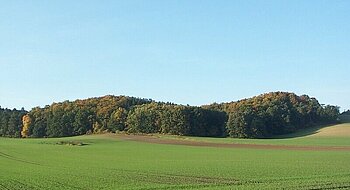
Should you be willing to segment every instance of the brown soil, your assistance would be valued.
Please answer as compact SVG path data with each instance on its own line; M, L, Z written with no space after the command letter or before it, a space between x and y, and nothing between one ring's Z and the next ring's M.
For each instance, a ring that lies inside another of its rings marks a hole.
M127 140L141 142L151 143L158 144L181 145L189 146L206 147L230 148L256 149L260 149L281 150L294 150L317 151L350 151L350 146L307 146L285 145L271 145L265 144L267 145L261 144L244 144L224 143L220 143L204 142L187 140L175 139L163 139L156 136L146 135L135 135L117 134L117 137L123 140Z

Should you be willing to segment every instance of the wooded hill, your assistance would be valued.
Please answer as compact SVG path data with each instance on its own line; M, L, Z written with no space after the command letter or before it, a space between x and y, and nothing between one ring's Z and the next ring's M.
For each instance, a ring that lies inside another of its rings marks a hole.
M217 104L212 104L204 107L211 110L215 110L224 111L228 116L226 127L229 136L233 137L248 138L261 138L290 133L300 129L318 125L334 123L337 121L339 114L339 107L330 105L321 105L317 100L306 95L298 96L294 93L280 92L271 92L250 98L241 100L236 102Z
M173 104L173 103L156 102L152 100L125 96L109 96L57 103L42 108L37 107L28 112L21 110L0 109L0 136L13 137L58 137L79 135L93 133L124 131L130 133L157 133L179 135L223 137L227 136L245 138L263 138L292 132L302 128L323 124L333 123L337 121L339 114L339 108L331 105L321 105L317 100L306 95L298 96L293 93L281 92L272 92L235 102L207 105L199 107Z

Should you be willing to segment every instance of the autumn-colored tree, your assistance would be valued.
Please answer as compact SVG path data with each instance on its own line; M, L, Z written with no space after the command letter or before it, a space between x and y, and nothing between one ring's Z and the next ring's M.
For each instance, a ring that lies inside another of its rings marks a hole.
M230 136L234 137L251 138L260 138L289 133L299 129L316 125L332 123L336 122L339 115L339 108L335 106L322 106L317 100L306 95L298 96L294 93L282 92L272 92L250 98L241 100L236 102L224 103L220 105L215 104L207 106L205 108L218 110L220 108L228 114L229 118L226 127Z
M24 138L29 137L29 128L31 124L31 119L29 115L27 114L28 115L24 115L22 119L23 125L23 127L21 132L21 136Z
M139 133L162 133L178 135L205 136L227 136L249 138L260 138L289 133L299 129L321 124L336 122L339 115L339 107L320 104L316 99L305 95L299 96L293 93L283 92L273 92L233 102L201 106L177 105L173 103L155 102L149 99L144 99L125 96L106 96L73 101L66 101L49 105L42 108L38 107L34 108L28 113L24 110L12 110L0 108L0 136L15 137L58 137L80 135L93 132L97 133L106 131L108 132L125 131Z
M118 109L114 111L111 115L107 127L108 125L108 130L113 131L111 132L122 131L124 130L126 126L125 126L127 118L128 113L126 109L119 107Z

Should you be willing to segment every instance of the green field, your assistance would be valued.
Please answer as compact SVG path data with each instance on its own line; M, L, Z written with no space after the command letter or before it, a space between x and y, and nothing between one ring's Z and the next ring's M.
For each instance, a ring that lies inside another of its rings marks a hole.
M333 150L321 151L288 150L278 149L274 150L230 148L198 147L177 145L155 144L120 139L114 135L107 134L51 139L18 139L0 138L0 189L156 189L333 189L337 188L350 189L350 151L337 151ZM223 138L219 139L211 138L161 136L160 139L178 139L192 141L201 141L227 143L303 145L314 146L350 146L350 124L341 124L322 128L315 128L278 139L237 139ZM77 145L64 144L72 141L82 143Z

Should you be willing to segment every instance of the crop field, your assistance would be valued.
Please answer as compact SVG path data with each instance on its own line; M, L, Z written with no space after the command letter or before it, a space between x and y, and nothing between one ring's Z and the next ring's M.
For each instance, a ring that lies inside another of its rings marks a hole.
M0 138L0 189L135 189L334 189L339 188L350 189L350 124L340 124L321 128L316 128L275 139L245 139L215 138L183 137L161 135L145 136L139 136L120 134L91 135L63 138L39 139L20 139Z

